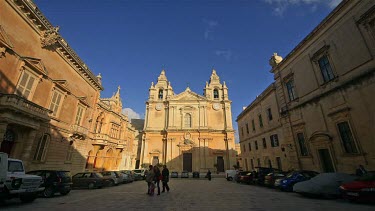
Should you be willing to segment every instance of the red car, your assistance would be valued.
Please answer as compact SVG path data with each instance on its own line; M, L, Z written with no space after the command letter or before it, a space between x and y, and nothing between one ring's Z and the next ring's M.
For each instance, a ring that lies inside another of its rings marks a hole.
M238 174L236 176L236 181L239 183L245 183L249 184L253 183L253 176L252 172L246 171L240 171L242 172L238 172Z
M375 202L375 172L369 172L361 177L355 181L341 185L340 187L340 191L342 195L342 197L351 201L368 202Z

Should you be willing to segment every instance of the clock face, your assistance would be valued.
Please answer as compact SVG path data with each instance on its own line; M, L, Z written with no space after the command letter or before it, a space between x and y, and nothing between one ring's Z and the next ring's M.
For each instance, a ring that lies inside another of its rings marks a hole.
M159 103L157 105L156 103L155 109L159 111L162 109L162 105L163 104Z
M213 105L213 109L218 110L220 109L220 104L218 103L214 103Z

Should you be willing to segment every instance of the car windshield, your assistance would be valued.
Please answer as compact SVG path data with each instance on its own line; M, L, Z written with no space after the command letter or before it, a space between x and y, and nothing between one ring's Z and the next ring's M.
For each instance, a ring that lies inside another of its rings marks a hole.
M22 162L18 161L8 161L8 172L22 172L24 171L23 167Z
M95 173L96 176L100 178L102 178L104 176L100 173Z
M295 172L293 172L289 173L286 177L286 178L290 178L293 177L294 173Z
M315 177L318 173L316 172L303 172L301 173L304 177L309 178Z
M57 174L61 177L71 177L71 173L68 171L60 171L62 172L57 172Z
M141 173L143 171L141 170L134 170L135 173Z

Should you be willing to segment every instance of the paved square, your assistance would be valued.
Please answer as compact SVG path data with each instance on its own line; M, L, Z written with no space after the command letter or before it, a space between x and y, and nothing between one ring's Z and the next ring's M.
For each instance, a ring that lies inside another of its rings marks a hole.
M227 181L223 178L214 178L213 181L188 179L172 179L170 183L171 191L168 193L163 193L159 196L149 196L146 194L147 186L144 181L140 181L113 187L94 190L73 190L68 196L61 196L57 195L53 198L38 198L33 203L27 204L22 204L16 199L9 201L4 205L0 206L0 210L30 210L34 211L41 210L144 210L231 210L239 209L244 210L334 210L359 210L363 211L368 210L375 210L375 206L371 205L357 204L350 203L342 200L334 200L314 199L302 197L294 193L287 193L263 187L245 185Z

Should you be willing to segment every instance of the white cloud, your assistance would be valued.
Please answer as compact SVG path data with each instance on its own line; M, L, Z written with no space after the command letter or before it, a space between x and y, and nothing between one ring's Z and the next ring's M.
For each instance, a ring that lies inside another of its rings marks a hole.
M227 61L230 61L232 58L233 54L231 50L217 50L213 52L215 53L215 55L224 57Z
M142 116L130 108L123 108L122 113L128 116L130 120L131 119L140 119L141 117Z
M203 19L203 21L206 25L206 27L204 33L204 38L207 40L212 39L212 33L213 33L215 28L218 26L218 22L213 20L211 20Z
M325 5L333 9L335 7L343 0L261 0L273 6L273 13L278 16L282 16L287 9L291 6L295 5L299 5L303 4L307 5L311 5L312 11L312 12L316 11L317 5L321 4Z

